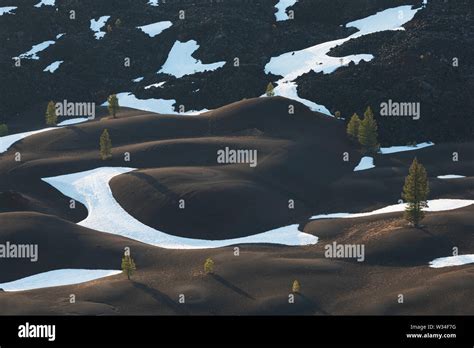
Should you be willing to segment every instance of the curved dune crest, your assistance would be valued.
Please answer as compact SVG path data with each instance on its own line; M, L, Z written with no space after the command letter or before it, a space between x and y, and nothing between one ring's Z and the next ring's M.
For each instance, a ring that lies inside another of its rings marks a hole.
M79 225L103 232L111 233L129 238L148 244L170 249L200 249L215 248L239 244L278 244L292 246L311 245L317 243L318 237L299 231L297 224L282 227L247 237L223 240L207 240L178 237L159 231L142 223L126 212L114 198L108 182L115 176L133 171L136 168L116 167L102 167L96 169L77 173L42 179L65 195L79 201L87 207L89 214L85 220L81 221Z

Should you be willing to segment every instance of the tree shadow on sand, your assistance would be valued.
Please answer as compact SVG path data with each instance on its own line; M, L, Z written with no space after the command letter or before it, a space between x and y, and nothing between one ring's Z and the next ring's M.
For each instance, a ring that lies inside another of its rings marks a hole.
M134 287L148 294L155 300L161 304L164 304L171 308L178 314L188 314L187 309L183 307L183 305L178 303L162 292L143 283L141 283L131 280Z
M127 174L137 178L143 180L156 189L162 194L170 199L174 202L178 202L180 196L165 185L163 184L155 178L154 177L142 172L138 172L134 171L136 172L131 172Z
M305 295L301 293L297 293L296 295L295 293L295 298L299 298L303 300L309 307L312 311L316 311L324 315L329 315L331 314L325 311L325 310L321 308L319 304L310 298Z
M252 300L256 299L248 293L242 289L238 287L229 281L220 276L216 274L210 274L213 279L214 279L226 287L240 295Z

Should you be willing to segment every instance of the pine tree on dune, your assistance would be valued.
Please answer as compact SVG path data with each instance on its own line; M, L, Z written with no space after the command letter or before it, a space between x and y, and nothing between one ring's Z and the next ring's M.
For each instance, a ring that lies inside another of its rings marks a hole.
M115 94L108 96L108 106L109 114L114 118L116 118L116 113L118 112L120 105L119 107L119 102L117 97Z
M358 139L359 129L361 121L357 113L354 113L351 118L347 126L347 133L351 140L356 140Z
M300 284L298 280L294 280L292 287L292 292L295 293L300 293L301 289L301 288Z
M369 106L364 114L364 119L360 123L358 131L358 138L359 142L363 147L365 152L371 154L376 153L379 148L377 137L378 137L377 130L377 124L374 117L371 107Z
M204 270L206 274L212 274L214 271L214 262L211 258L207 258L204 264Z
M266 96L268 97L272 97L275 96L274 87L272 83L270 82L267 86L266 92Z
M112 156L112 145L110 137L107 129L105 129L102 134L100 138L100 156L102 160L106 160L111 158Z
M46 124L51 126L55 126L57 123L57 119L58 117L56 111L55 103L52 101L50 101L47 106L46 117Z
M122 259L121 267L123 272L127 275L128 280L130 280L132 275L133 275L136 270L136 266L134 261L131 257L130 255L124 255L124 257Z
M403 189L402 198L408 203L405 212L405 218L415 227L419 227L419 223L424 217L423 207L424 208L428 207L427 200L429 192L429 184L426 171L423 165L420 164L416 158L415 158L412 163L409 170L409 174L405 179L405 183Z

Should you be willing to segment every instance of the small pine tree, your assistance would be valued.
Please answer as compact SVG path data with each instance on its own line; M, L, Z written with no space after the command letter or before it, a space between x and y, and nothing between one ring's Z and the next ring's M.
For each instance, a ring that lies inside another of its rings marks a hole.
M55 126L57 123L57 119L58 117L56 111L55 103L52 101L50 101L47 106L46 115L46 124L51 126Z
M128 280L130 280L132 275L133 275L136 270L136 266L134 261L131 257L130 255L124 255L122 259L121 267L123 272L127 275Z
M361 121L357 113L354 113L351 118L347 126L347 133L351 140L358 140L359 128Z
M272 97L275 96L274 87L272 83L270 82L267 86L266 92L266 96L268 97Z
M374 117L371 107L369 106L364 114L364 119L360 123L358 131L358 137L359 143L363 146L366 153L375 153L379 150L379 145L377 139L378 136L377 131L377 124Z
M300 286L300 282L299 284L298 280L294 280L292 287L292 292L295 293L300 293L301 288Z
M336 111L334 114L334 115L336 119L340 119L341 117L341 112L340 111Z
M115 118L117 113L119 109L120 108L118 99L116 95L115 94L108 96L108 106L109 114Z
M122 23L121 19L119 18L117 18L116 22L115 20L115 25L116 27L120 27Z
M207 258L204 264L204 270L206 274L212 274L214 271L214 262L211 258Z
M112 145L110 137L107 129L105 129L101 135L100 140L100 156L102 160L106 160L111 158L112 156Z
M8 135L8 126L5 124L0 124L0 136L4 136Z
M427 200L429 192L429 184L426 171L423 165L420 164L415 157L410 167L408 176L405 179L405 183L403 189L402 198L408 203L405 212L405 218L415 227L419 227L419 223L424 217L424 213L423 208L428 207Z

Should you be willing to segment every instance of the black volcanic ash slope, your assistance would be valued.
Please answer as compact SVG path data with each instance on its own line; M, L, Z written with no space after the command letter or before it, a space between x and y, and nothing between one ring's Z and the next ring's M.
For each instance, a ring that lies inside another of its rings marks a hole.
M390 7L408 4L421 5L419 0L337 0L300 0L294 7L295 20L276 22L274 17L276 0L245 1L241 0L228 0L220 2L198 1L171 1L156 7L148 5L146 1L111 0L107 2L58 0L57 7L45 6L35 9L36 0L28 0L19 4L15 14L0 16L0 77L0 119L14 123L30 114L42 121L46 102L50 100L69 100L103 102L110 93L130 90L140 98L157 98L174 99L188 110L213 109L242 99L261 95L269 81L276 81L277 77L264 74L264 67L271 57L349 35L356 29L340 26ZM332 111L340 110L347 116L371 103L376 111L380 102L389 99L422 102L424 116L420 122L379 119L381 142L401 144L428 139L442 141L471 138L473 127L472 108L472 49L473 25L471 4L468 0L445 3L441 0L430 0L426 9L421 10L412 22L406 25L406 32L374 34L346 44L345 53L375 53L375 61L342 69L331 75L308 74L298 79L300 95L325 105ZM176 39L180 41L196 40L200 47L194 56L206 63L225 60L228 64L215 71L189 75L179 79L158 73ZM12 58L46 40L53 40L60 33L66 34L54 44L39 54L40 60L22 60L21 68L14 67ZM90 19L110 15L107 25L112 25L112 31L97 41L90 29ZM173 21L173 26L153 39L135 27L165 20ZM57 60L65 61L54 74L42 72L46 66ZM164 88L143 89L146 85L167 80ZM461 60L457 70L451 68L448 63L454 55ZM236 69L232 64L236 56L242 64ZM131 67L123 67L126 56L131 59ZM76 20L69 19L70 10L76 11ZM185 10L185 20L178 18L179 10ZM133 83L132 79L144 76L144 81ZM122 24L118 27L114 24L118 18Z
M361 114L368 104L374 109L379 126L380 137L384 143L401 144L430 140L435 142L464 140L473 139L474 133L474 11L473 2L469 0L454 1L430 0L426 8L418 12L414 19L405 25L406 31L382 32L351 40L333 50L330 54L336 56L371 52L376 56L371 62L342 68L329 75L318 74L310 72L297 79L299 93L301 97L315 100L333 110L340 110L345 115L350 116L354 112ZM421 118L415 121L407 117L378 117L380 103L390 100L401 102L421 102ZM458 60L458 66L453 66L454 59Z

